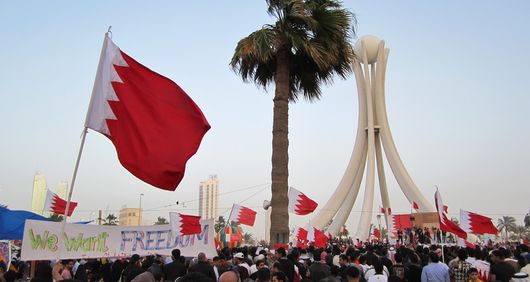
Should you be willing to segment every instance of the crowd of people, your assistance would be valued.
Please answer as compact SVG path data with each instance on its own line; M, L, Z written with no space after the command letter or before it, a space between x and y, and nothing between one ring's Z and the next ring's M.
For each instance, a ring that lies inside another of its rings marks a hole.
M517 243L493 244L485 246L463 247L432 244L400 245L391 245L378 242L359 244L330 240L325 248L316 248L312 246L305 248L288 248L280 247L275 250L257 246L218 250L218 255L210 258L201 252L192 258L182 256L178 249L173 249L171 257L134 255L127 259L63 260L59 262L42 261L36 262L32 282L50 282L54 281L75 282L132 282L239 281L286 281L290 282L307 281L400 282L458 282L529 281L530 267L529 245ZM19 271L6 269L5 265L0 264L0 282L14 282L21 274L24 263L19 262Z

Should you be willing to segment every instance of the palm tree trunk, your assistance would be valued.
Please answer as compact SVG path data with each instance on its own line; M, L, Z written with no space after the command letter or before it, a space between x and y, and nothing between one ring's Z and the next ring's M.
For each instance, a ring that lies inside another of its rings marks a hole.
M278 243L287 243L289 239L288 189L288 117L289 77L289 57L287 48L283 48L277 52L277 66L275 80L275 91L273 115L272 162L272 168L271 175L272 183L271 188L272 192L271 207L271 224L270 233L271 245Z

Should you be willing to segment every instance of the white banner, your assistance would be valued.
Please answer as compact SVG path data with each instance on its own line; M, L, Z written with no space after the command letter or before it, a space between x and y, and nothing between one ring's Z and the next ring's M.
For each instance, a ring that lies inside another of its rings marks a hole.
M199 252L204 252L206 256L212 258L217 255L214 242L215 235L214 230L214 220L201 220L202 230L201 234L180 236L173 235L169 225L139 226L107 226L72 224L66 224L65 232L61 235L62 223L57 223L45 221L26 220L22 248L22 261L39 260L91 258L116 257L128 257L136 253L141 256L157 254L164 255L171 255L171 251L176 248L180 249L183 256L196 257Z

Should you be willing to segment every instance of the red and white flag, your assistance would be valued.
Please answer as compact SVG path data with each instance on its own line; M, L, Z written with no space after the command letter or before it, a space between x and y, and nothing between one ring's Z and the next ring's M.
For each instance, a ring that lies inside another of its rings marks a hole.
M56 194L48 190L43 210L50 211L51 211L56 214L60 215L64 215L66 210L67 201L61 198ZM71 216L78 203L76 202L71 201L69 207L68 216Z
M377 239L381 239L381 234L378 228L374 228L374 232L373 233L374 237L379 238Z
M444 205L443 208L444 212L447 213L448 213L448 205Z
M480 234L497 234L498 230L492 222L490 218L479 214L467 211L460 209L460 225L463 230L469 233Z
M417 202L413 201L412 206L413 209L418 210L419 208L419 206Z
M387 213L388 215L392 215L392 212L390 207L387 208Z
M103 134L113 142L120 162L129 172L145 182L164 190L175 190L183 178L187 161L196 153L203 137L210 127L201 110L187 94L173 81L149 69L136 61L118 48L109 37L105 36L85 126Z
M200 216L188 215L183 214L176 212L170 212L169 214L170 218L170 222L171 230L174 234L184 235L201 234L202 228L200 222Z
M380 207L380 213L385 214L385 208L381 206Z
M294 233L293 234L297 241L301 241L303 242L307 241L308 237L308 231L305 229L301 227L297 227L294 231Z
M435 193L435 202L438 213L438 217L441 230L455 234L458 237L465 239L467 238L467 233L463 230L456 224L448 218L447 214L445 213L443 209L444 205L442 200L441 195L438 190Z
M316 202L309 198L302 192L292 187L290 187L288 194L289 201L288 210L290 212L299 215L306 215L314 211L318 205Z
M256 215L256 211L255 211L251 209L237 204L233 204L233 208L232 209L228 220L231 221L239 222L239 223L244 225L253 226L255 221Z

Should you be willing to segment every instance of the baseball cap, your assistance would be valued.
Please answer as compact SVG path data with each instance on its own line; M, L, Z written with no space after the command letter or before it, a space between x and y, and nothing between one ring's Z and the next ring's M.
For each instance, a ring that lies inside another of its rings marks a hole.
M239 252L235 254L234 257L239 259L243 259L244 257L243 253Z

